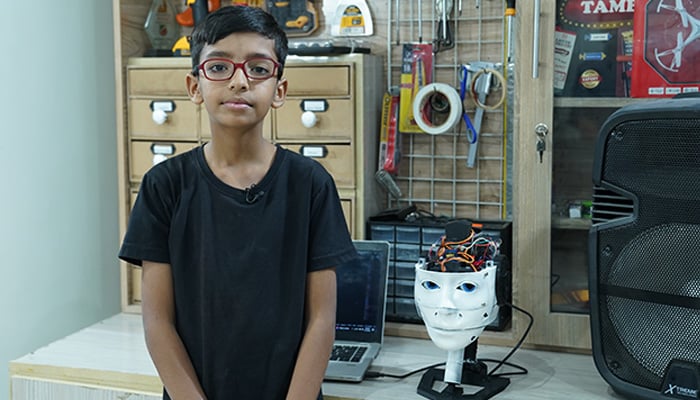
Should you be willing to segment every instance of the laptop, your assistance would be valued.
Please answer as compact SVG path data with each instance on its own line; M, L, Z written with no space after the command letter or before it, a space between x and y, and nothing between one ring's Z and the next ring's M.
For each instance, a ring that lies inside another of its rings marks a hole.
M354 240L354 244L358 254L356 259L336 267L337 283L337 305L335 339L334 346L325 375L326 380L334 381L361 382L372 362L377 356L383 342L386 307L386 295L390 244L384 241Z

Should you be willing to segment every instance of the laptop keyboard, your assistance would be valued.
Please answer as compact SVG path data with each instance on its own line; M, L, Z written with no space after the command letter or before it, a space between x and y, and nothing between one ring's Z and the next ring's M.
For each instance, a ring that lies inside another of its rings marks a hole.
M364 354L367 350L367 346L349 345L341 345L335 344L332 351L331 355L330 360L338 361L353 362L359 362Z

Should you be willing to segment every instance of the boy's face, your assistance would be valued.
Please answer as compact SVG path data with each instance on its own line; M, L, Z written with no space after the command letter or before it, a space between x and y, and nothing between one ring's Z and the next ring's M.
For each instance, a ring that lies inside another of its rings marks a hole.
M189 96L195 104L204 104L209 116L213 131L219 128L251 129L262 122L270 108L279 108L284 104L287 88L287 82L285 78L278 80L276 72L271 78L261 80L249 79L239 65L230 79L218 81L208 80L201 69L196 77L190 73L186 79ZM234 33L213 44L205 44L200 56L201 64L212 58L231 60L236 63L243 63L253 58L267 58L278 62L274 49L274 41L256 33Z

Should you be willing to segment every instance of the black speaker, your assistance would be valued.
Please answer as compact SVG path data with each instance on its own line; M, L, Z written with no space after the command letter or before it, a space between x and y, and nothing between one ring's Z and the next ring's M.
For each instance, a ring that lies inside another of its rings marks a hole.
M592 348L595 365L602 376L616 392L628 398L641 399L697 399L700 380L700 97L644 101L626 106L611 114L601 128L596 146L593 173L594 190L592 215L593 223L589 236L589 278Z

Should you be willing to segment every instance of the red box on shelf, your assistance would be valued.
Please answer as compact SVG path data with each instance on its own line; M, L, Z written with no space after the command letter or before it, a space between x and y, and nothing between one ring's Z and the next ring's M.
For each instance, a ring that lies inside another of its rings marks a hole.
M697 67L700 60L700 0L637 0L634 16L634 41L632 71L632 97L671 97L683 93L699 92L700 87L700 68Z

